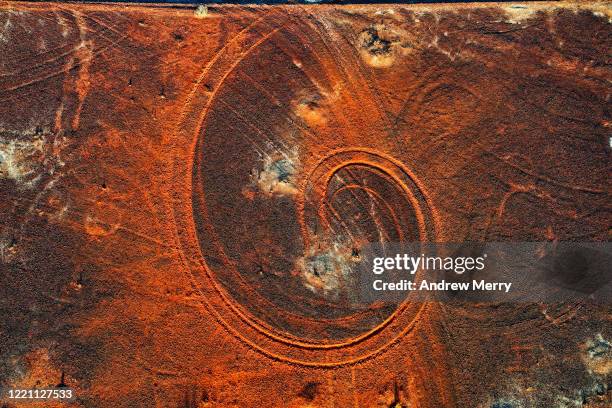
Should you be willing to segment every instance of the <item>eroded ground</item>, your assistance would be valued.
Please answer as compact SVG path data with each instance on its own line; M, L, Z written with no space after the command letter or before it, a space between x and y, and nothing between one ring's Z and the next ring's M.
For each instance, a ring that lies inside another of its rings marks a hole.
M352 292L352 271L364 243L427 240L455 242L468 241L609 240L611 5L587 2L516 5L391 6L157 7L3 2L0 11L0 386L29 387L65 384L77 390L76 407L124 407L602 407L611 405L612 332L609 306L583 303L552 305L363 304Z

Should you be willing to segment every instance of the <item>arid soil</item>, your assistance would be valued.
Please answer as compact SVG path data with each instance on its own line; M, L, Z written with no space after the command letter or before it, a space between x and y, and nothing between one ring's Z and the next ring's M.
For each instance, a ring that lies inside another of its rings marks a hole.
M0 2L0 387L25 388L55 386L61 382L74 389L78 397L70 403L22 404L26 406L136 407L492 407L609 407L612 402L612 307L584 302L557 304L362 303L349 286L354 265L364 244L405 241L608 241L610 232L610 125L612 14L609 2L446 5L212 6L206 7ZM4 407L22 406L6 400Z

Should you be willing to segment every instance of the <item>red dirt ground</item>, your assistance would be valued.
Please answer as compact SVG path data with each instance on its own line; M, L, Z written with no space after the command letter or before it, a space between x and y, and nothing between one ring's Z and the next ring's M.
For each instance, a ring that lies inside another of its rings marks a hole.
M543 3L522 7L508 5L199 7L0 2L0 387L41 387L65 382L79 397L66 406L103 407L493 407L610 406L611 331L609 306L583 303L551 305L364 304L356 301L348 283L352 260L366 242L421 241L608 241L610 224L610 104L612 13L605 3Z

